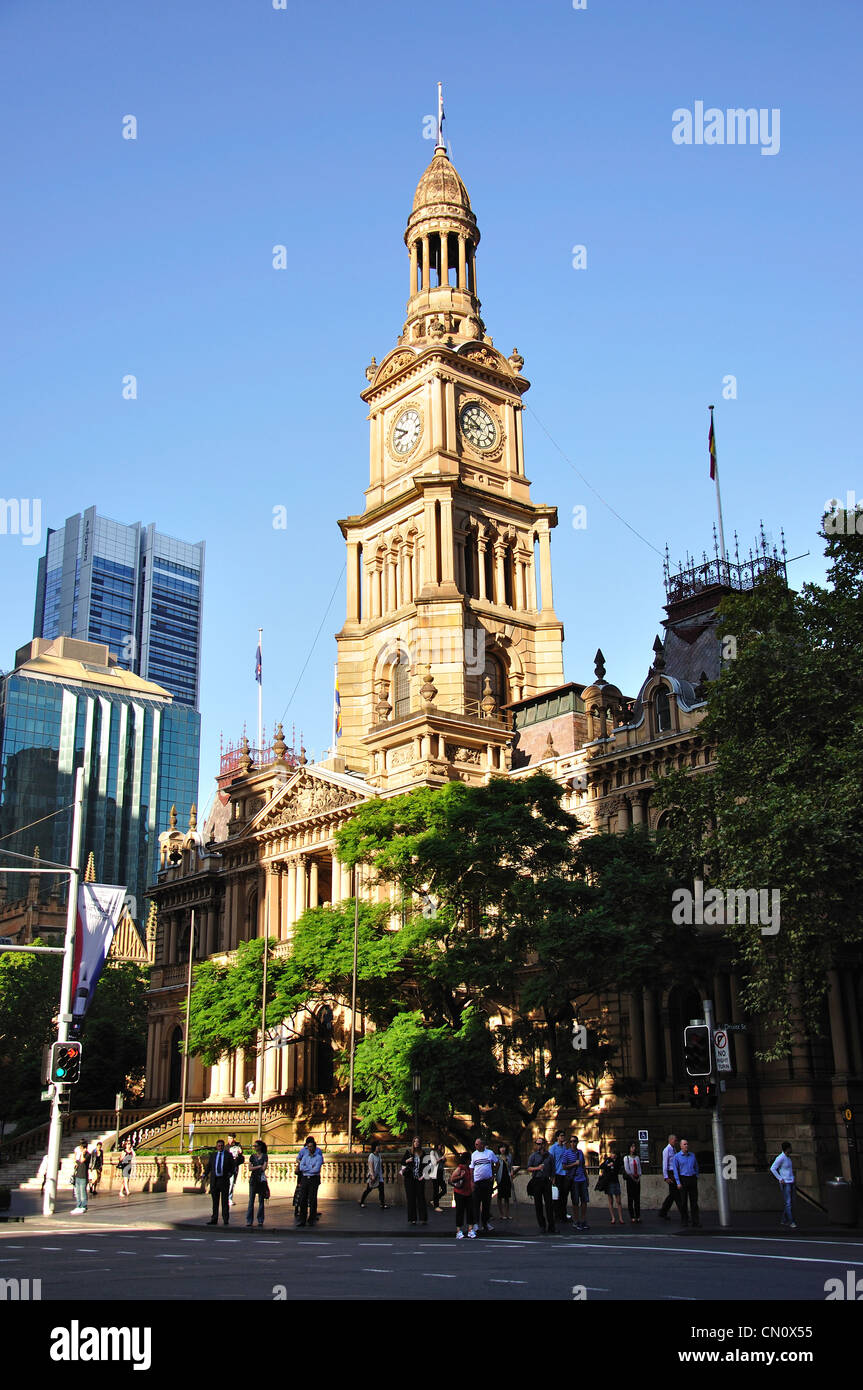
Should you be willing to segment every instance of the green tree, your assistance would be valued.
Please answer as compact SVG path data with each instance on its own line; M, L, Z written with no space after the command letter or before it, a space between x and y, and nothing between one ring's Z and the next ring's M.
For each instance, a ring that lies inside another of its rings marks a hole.
M720 889L767 889L780 891L779 932L766 936L757 922L729 923L725 928L744 977L743 1002L751 1016L772 1019L772 1033L762 1055L772 1058L788 1055L799 1018L814 1033L820 1028L829 969L863 934L858 875L863 853L860 789L863 779L863 539L863 510L826 524L827 586L808 584L796 594L775 578L765 578L750 592L726 597L720 608L720 629L731 657L708 691L708 709L700 730L714 748L715 768L691 778L678 773L660 781L658 803L675 809L665 839L679 881L690 885L695 876Z
M115 1095L143 1078L146 1062L148 970L130 962L117 962L106 966L97 984L92 1004L82 1024L82 1059L81 1082L72 1095L75 1107L94 1106L113 1107Z
M47 1116L47 1107L39 1099L42 1087L41 1066L43 1047L56 1039L56 1029L50 1024L59 1007L61 967L59 957L2 952L0 956L0 1118L4 1125L14 1120L26 1127L40 1123Z

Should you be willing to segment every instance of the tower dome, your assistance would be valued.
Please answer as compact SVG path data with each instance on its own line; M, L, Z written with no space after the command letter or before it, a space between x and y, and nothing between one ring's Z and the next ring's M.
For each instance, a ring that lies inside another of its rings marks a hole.
M464 341L484 338L476 281L475 253L481 236L466 187L450 160L445 145L437 143L432 159L418 182L404 238L410 255L410 290L407 319L401 341L412 342L430 337Z

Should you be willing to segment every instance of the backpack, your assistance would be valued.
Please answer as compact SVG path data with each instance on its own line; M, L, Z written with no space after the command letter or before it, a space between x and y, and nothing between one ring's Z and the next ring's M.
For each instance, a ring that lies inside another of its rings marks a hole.
M450 1180L452 1188L457 1195L463 1196L467 1196L471 1194L473 1190L473 1182L472 1175L469 1168L465 1165L459 1165L454 1172Z

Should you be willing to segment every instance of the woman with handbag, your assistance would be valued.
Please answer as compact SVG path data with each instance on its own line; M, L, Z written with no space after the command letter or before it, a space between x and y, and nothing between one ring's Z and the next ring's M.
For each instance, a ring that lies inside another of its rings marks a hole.
M630 1144L629 1153L624 1160L624 1170L628 1201L628 1208L631 1224L641 1224L640 1209L640 1185L642 1173L642 1168L637 1145L634 1141Z
M121 1188L119 1196L129 1198L130 1194L130 1189L129 1185L134 1166L135 1153L131 1141L127 1138L124 1143L122 1152L117 1166L121 1176Z
M534 1152L528 1160L528 1170L531 1175L527 1187L528 1196L533 1196L539 1230L544 1233L556 1234L552 1193L552 1185L555 1166L554 1158L549 1152L548 1142L543 1136L536 1140Z
M251 1228L253 1224L255 1200L258 1199L258 1212L257 1223L260 1228L264 1225L265 1201L271 1195L266 1176L268 1153L266 1144L260 1139L255 1141L252 1152L249 1157L249 1196L246 1217L246 1227Z
M606 1192L612 1225L616 1224L614 1209L615 1201L617 1210L617 1220L621 1226L624 1224L622 1215L620 1174L624 1165L616 1150L616 1145L610 1143L606 1156L600 1163L600 1174L595 1190Z
M450 1178L454 1199L456 1231L456 1240L464 1239L465 1233L469 1239L474 1239L476 1235L474 1224L473 1176L470 1166L470 1154L463 1153L458 1156L457 1165Z
M513 1156L508 1144L504 1143L500 1146L498 1167L496 1176L498 1212L500 1220L512 1220L509 1212L513 1189L512 1175L513 1169Z

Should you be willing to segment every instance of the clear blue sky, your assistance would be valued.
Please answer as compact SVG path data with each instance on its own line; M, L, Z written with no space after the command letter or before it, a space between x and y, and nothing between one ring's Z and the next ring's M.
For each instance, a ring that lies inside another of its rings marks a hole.
M827 498L863 486L859 463L860 293L859 67L863 13L857 0L731 0L712 6L685 0L590 0L584 12L564 0L299 5L276 11L269 0L150 0L142 5L5 0L0 18L3 179L3 495L41 498L47 526L95 502L103 514L208 544L203 681L202 800L209 801L220 741L256 724L255 630L264 625L265 723L282 716L344 563L337 518L361 509L369 472L363 367L392 348L403 323L408 271L402 238L416 183L433 151L421 130L443 79L452 157L468 188L482 233L477 279L488 331L507 354L517 344L531 382L525 444L534 498L560 508L552 548L557 612L566 625L566 678L587 681L600 644L613 682L634 693L644 676L662 614L661 558L600 505L539 427L539 420L580 471L660 551L668 540L674 557L711 547L714 510L706 453L707 404L715 402L727 534L786 530L795 584L824 574L816 528ZM672 111L694 105L780 109L780 149L673 143ZM329 743L334 634L345 616L342 582L288 716L316 755ZM0 667L30 637L38 547L0 535ZM292 269L271 268L275 243L287 245ZM289 531L272 529L273 506L289 507ZM138 376L139 400L122 400L124 374ZM575 505L588 505L587 530L571 528ZM126 114L138 118L138 140L121 139ZM587 269L572 269L573 245L587 246ZM737 377L738 399L721 399L725 375Z

